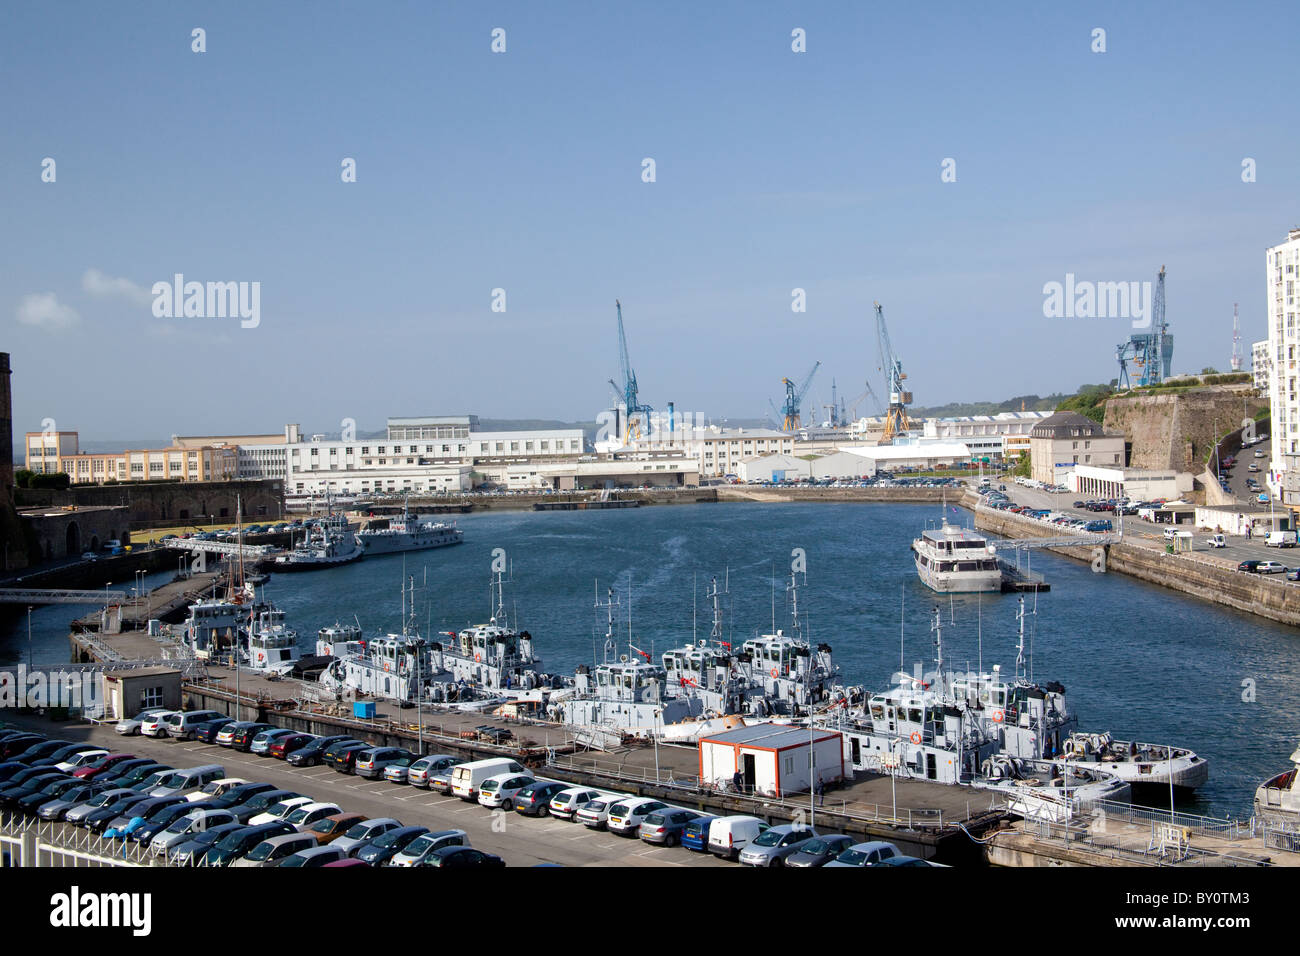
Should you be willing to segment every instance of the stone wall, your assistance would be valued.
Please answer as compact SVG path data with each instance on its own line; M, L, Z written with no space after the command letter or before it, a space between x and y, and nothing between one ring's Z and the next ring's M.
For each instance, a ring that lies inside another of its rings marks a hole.
M1137 394L1112 398L1106 404L1104 427L1109 430L1124 431L1130 446L1128 467L1142 469L1171 469L1199 474L1218 437L1268 405L1251 388L1235 386L1213 386L1180 393Z
M1106 572L1126 574L1216 603L1259 615L1292 626L1300 625L1300 587L1286 582L1281 575L1258 575L1236 571L1235 566L1198 554L1168 554L1159 549L1121 542L1104 548L1074 547L1049 549L1062 556L1092 562L1100 551L1104 551ZM1008 512L976 507L975 495L967 495L960 503L974 511L976 528L1011 538L1034 538L1048 535L1043 523Z
M283 482L279 480L259 481L131 483L115 485L78 485L63 491L43 489L19 489L17 493L19 505L42 506L125 506L132 528L159 527L166 523L179 525L191 522L206 521L209 514L214 522L235 525L236 497L241 497L245 522L263 522L267 520L281 520L283 516Z

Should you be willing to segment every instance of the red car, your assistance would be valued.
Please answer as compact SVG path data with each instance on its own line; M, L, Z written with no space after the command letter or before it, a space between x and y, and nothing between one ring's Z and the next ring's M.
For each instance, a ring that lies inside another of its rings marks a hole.
M297 733L280 738L272 743L269 749L270 756L286 761L288 755L299 749L316 738L313 734Z
M87 780L90 780L117 764L126 760L135 759L135 755L127 753L110 754L91 764L74 771L73 776Z

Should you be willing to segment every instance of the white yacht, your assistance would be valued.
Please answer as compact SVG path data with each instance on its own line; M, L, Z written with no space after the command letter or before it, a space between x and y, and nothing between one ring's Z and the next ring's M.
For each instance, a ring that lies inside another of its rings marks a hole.
M1000 592L1002 583L1002 574L995 552L986 538L976 532L950 524L945 517L941 528L925 530L912 544L918 575L923 583L938 593Z
M1208 782L1208 760L1185 748L1117 740L1109 733L1092 734L1073 733L1064 742L1063 751L1071 765L1101 771L1124 780L1141 793L1152 791L1162 795L1170 789L1185 791L1193 790Z

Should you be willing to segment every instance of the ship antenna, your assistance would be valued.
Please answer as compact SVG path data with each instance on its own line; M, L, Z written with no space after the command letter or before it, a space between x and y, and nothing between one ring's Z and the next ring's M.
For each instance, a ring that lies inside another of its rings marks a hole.
M941 634L942 630L942 622L940 610L936 605L933 628L935 636L935 649L936 653L935 660L936 668L935 679L935 683L942 687L942 667L943 663Z
M1019 605L1017 613L1017 617L1019 625L1019 638L1017 651L1016 670L1016 677L1018 683L1021 678L1025 667L1024 644L1025 633L1024 629L1025 609L1023 595L1019 597Z
M906 589L904 584L900 589L900 674L906 674L904 642L905 638L905 599Z

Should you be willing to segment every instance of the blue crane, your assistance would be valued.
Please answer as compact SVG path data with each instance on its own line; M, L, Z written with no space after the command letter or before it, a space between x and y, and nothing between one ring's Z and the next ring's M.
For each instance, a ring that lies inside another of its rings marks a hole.
M783 378L782 382L786 390L786 397L781 410L783 421L782 427L785 432L792 432L801 428L800 411L803 401L811 385L814 376L821 363L817 361L802 383L796 390L795 382L788 378Z
M624 408L623 444L629 444L633 439L641 436L643 419L647 432L649 428L649 417L653 410L651 406L639 403L637 379L630 363L620 301L616 300L618 328L620 369L623 380L621 398ZM617 394L620 387L611 379L610 383Z

